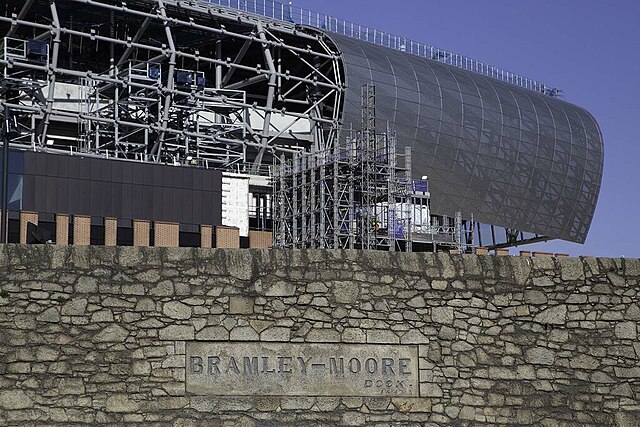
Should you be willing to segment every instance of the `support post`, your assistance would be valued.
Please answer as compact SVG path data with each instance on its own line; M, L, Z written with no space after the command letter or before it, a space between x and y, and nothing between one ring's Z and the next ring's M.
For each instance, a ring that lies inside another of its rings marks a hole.
M165 6L162 0L157 0L158 2L160 16L162 16L166 35L170 51L169 68L167 78L167 92L163 109L162 118L162 123L158 138L150 154L156 155L156 162L159 163L161 159L162 148L166 134L169 118L169 116L173 101L174 79L176 60L176 49Z
M254 169L257 170L261 164L264 154L267 149L269 137L270 124L277 81L277 73L269 45L266 38L265 31L261 23L258 23L257 26L259 37L263 45L263 51L265 62L269 69L269 76L268 89L264 122L261 138L261 142L262 146L255 160Z
M37 132L40 136L39 141L40 146L45 146L51 115L53 108L53 103L55 98L56 70L58 65L59 49L61 41L61 27L57 11L56 5L54 0L50 0L50 8L52 16L52 21L54 34L53 43L53 50L50 65L49 63L48 75L49 85L45 111L44 111L42 123Z

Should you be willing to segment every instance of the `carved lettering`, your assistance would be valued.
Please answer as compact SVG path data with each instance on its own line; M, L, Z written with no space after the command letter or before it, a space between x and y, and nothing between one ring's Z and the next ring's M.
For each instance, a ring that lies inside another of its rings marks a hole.
M211 375L214 371L219 374L220 372L218 365L220 361L220 358L216 356L210 356L207 358L208 364L207 363L208 369L208 374Z
M290 364L294 358L290 357L278 357L278 372L285 373L290 373L292 372L292 368Z
M300 364L301 369L303 374L306 374L307 372L307 366L309 362L311 359L311 357L305 360L303 357L299 357L297 358Z
M381 371L383 375L395 375L393 368L394 360L395 359L389 358L382 358L382 364Z
M247 374L258 374L258 357L243 357L243 361L244 373Z
M269 366L269 357L262 357L262 372L265 373L271 373L275 372L275 369L273 368L270 369Z
M411 360L412 359L404 358L400 358L399 361L399 371L401 375L410 375L411 373L409 369L408 365Z
M330 373L338 375L343 375L344 373L344 359L345 358L341 357L337 359L335 357L331 357L330 360Z
M227 369L227 373L232 372L236 374L239 374L240 372L237 362L234 357L230 357L229 360L228 368Z
M360 360L356 358L351 358L348 363L349 369L352 373L359 373L361 369L361 364Z
M365 362L365 368L368 372L372 374L376 373L378 368L378 364L376 360L373 358L368 358Z
M419 387L418 374L418 346L404 345L350 344L320 343L272 343L248 342L240 343L195 341L186 343L186 390L193 395L208 394L219 396L411 396L418 396Z
M202 357L196 356L192 356L190 359L190 369L192 373L202 373L203 366L202 365Z

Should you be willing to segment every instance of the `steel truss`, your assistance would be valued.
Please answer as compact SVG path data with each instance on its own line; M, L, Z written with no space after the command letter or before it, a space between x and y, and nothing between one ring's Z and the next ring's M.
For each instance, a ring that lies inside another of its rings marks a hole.
M321 32L202 2L169 0L8 0L0 11L0 34L3 42L0 60L0 111L7 105L20 133L10 142L29 145L36 150L57 149L105 156L175 164L193 164L237 170L258 169L283 153L290 154L313 147L317 151L331 148L336 140L344 86L338 50Z

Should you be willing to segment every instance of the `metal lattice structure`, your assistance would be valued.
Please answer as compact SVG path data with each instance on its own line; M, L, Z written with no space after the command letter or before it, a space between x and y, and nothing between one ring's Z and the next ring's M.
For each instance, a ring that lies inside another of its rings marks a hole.
M411 150L406 147L403 154L396 153L397 139L394 132L376 133L375 86L365 85L362 89L362 130L352 133L341 143L329 150L297 154L289 161L283 157L275 169L273 180L274 208L274 247L287 248L306 248L375 249L412 251L414 242L427 245L434 251L437 245L465 250L471 248L473 224L469 223L469 233L463 230L462 215L451 218L438 217L429 213L429 196L426 182L411 180Z
M257 169L277 152L293 152L315 147L320 150L331 145L336 136L343 89L342 74L336 49L327 37L313 29L300 30L290 23L273 21L201 2L185 2L170 0L98 1L94 0L10 1L4 5L4 16L0 16L0 34L4 34L0 59L2 104L9 107L11 118L21 133L10 142L30 145L34 149L56 149L110 157L176 164L192 164L236 170Z

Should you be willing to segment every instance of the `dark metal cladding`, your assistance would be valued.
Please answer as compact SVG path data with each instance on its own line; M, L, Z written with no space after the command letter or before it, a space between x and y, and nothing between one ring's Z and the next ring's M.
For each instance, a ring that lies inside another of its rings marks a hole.
M603 168L603 142L598 123L586 110L563 101L468 71L402 52L330 33L330 37L342 51L347 87L342 121L345 127L359 129L361 120L361 86L370 82L376 85L378 126L382 132L388 123L397 131L399 144L413 147L413 174L429 176L433 212L451 216L459 210L466 218L473 214L476 221L581 243L585 240L593 215L600 188Z

